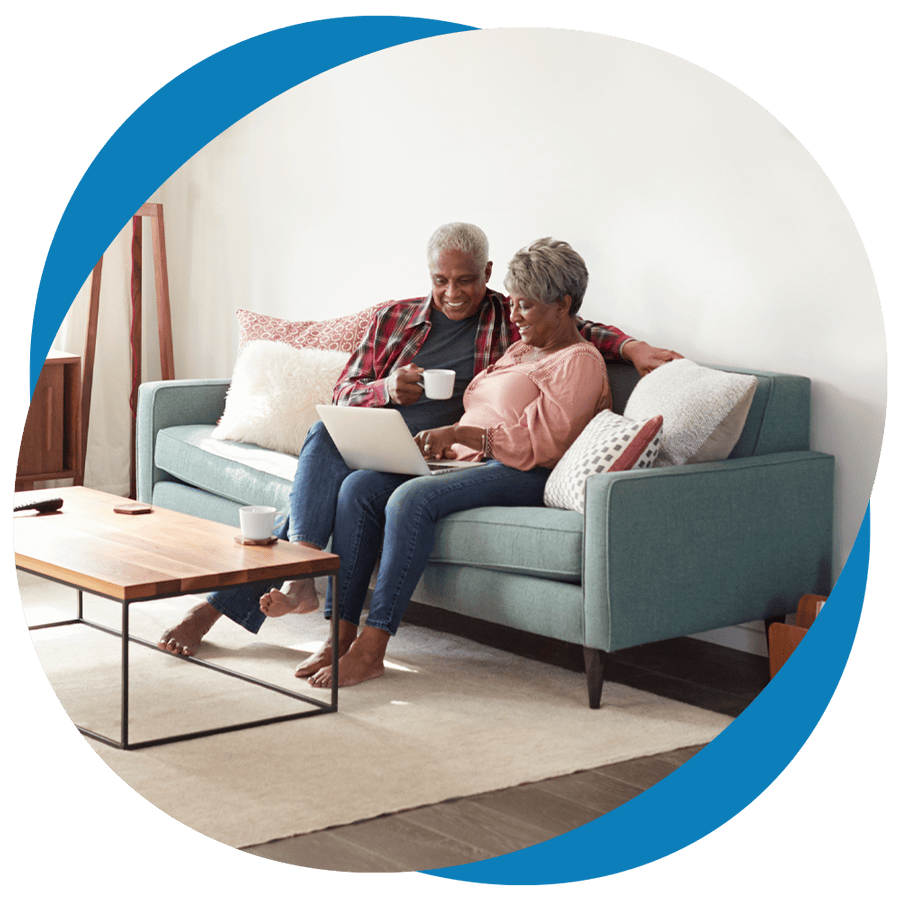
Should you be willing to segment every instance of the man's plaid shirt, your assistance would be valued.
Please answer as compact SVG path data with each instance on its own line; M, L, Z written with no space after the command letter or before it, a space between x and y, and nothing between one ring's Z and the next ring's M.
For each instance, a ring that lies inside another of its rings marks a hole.
M429 316L431 296L387 303L376 310L372 321L358 348L352 355L335 388L333 401L336 405L369 406L385 406L391 403L387 388L387 378L397 369L412 362L428 335L431 325ZM476 374L500 358L509 346L520 337L510 318L509 299L489 288L481 307L474 349ZM606 359L621 360L621 347L630 338L617 328L578 319L579 329L584 337L596 345Z

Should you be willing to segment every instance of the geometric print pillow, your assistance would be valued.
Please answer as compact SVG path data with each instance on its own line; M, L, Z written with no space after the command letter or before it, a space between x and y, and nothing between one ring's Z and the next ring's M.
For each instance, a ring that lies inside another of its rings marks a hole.
M663 419L661 415L641 421L632 421L605 409L589 423L552 471L545 486L544 501L546 506L584 512L586 479L593 474L651 467L659 451Z

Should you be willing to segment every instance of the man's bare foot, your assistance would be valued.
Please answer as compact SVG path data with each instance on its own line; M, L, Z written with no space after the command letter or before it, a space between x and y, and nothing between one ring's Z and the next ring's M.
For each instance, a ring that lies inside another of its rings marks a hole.
M353 685L382 676L384 672L384 659L387 643L390 637L389 633L375 628L365 628L345 653L339 656L339 672L338 687L344 687ZM331 687L333 679L332 668L329 664L322 667L307 680L314 687Z
M157 646L176 655L193 656L199 647L202 639L216 621L221 617L222 613L217 610L208 602L204 601L191 609L179 624L165 631L159 640Z
M286 582L282 590L273 589L260 598L260 609L268 617L279 617L290 613L303 614L314 612L319 609L319 598L316 591L313 578L306 578Z
M330 635L327 641L310 657L303 662L295 671L295 677L306 678L314 674L324 667L331 665L333 656L332 651L333 644ZM356 626L341 620L339 624L338 640L338 653L340 658L346 653L356 639L358 630Z

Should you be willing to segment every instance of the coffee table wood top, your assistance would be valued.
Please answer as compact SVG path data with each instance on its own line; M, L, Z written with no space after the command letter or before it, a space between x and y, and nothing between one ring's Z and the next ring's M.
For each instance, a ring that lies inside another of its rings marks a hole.
M113 512L114 507L128 503L125 499L81 486L15 493L15 504L61 496L65 502L59 512L38 515L30 511L14 514L14 547L17 567L109 598L130 601L203 592L265 579L329 574L338 571L339 557L282 541L269 546L245 546L234 541L240 529L157 507L147 515L125 515Z

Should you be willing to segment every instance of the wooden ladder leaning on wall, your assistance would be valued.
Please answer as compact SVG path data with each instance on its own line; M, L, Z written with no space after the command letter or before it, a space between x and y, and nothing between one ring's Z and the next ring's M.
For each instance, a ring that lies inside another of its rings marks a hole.
M136 497L135 435L137 395L142 375L142 330L143 308L142 300L143 218L150 218L153 249L161 374L163 380L174 380L174 362L163 210L161 203L147 203L142 206L132 219L131 257L132 261L131 284L132 319L131 323L132 377L130 400L132 422L131 433L130 498ZM87 333L85 344L81 398L81 449L77 484L83 484L98 323L100 290L103 256L93 268L90 296Z

